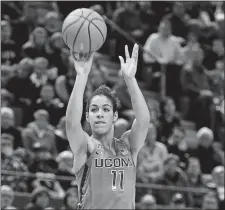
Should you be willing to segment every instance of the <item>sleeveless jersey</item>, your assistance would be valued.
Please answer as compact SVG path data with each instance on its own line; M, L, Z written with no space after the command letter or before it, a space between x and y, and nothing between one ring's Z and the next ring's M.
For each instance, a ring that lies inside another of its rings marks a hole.
M79 207L81 209L135 209L135 192L136 174L136 170L131 153L127 145L123 142L114 138L116 155L109 154L104 148L101 143L97 144L94 150L89 156L87 161L77 174L76 178L78 183L79 195L80 200Z

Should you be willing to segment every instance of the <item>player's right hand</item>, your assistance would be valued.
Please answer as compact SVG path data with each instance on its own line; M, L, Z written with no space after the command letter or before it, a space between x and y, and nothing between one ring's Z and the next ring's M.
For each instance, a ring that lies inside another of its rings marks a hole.
M75 71L76 69L77 74L81 76L82 75L88 75L91 69L92 64L94 55L94 52L83 54L85 53L75 53L71 51L71 54L74 61Z

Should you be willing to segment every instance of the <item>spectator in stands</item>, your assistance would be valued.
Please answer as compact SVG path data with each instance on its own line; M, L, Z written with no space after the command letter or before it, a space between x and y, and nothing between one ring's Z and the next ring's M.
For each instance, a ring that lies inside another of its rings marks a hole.
M224 60L218 60L215 66L216 66L214 70L210 72L208 72L209 78L210 90L213 92L214 96L214 97L223 98L224 96Z
M174 209L185 209L186 207L185 201L183 195L179 193L176 193L173 197L171 201L171 208Z
M55 141L57 150L59 153L63 151L68 150L70 148L68 140L66 134L66 119L64 115L61 119L60 119L55 131Z
M220 205L221 203L224 207L224 166L217 166L213 169L212 174L213 181L216 185L217 190L220 202Z
M171 34L171 22L167 19L162 19L159 26L157 33L154 33L149 36L144 46L145 50L150 52L150 54L146 52L143 53L143 59L146 65L149 66L146 71L148 71L146 77L152 77L153 73L161 71L161 65L163 65L165 69L166 77L166 94L172 97L175 102L177 108L179 108L179 98L181 93L180 90L180 72L182 61L181 51L181 47L179 43L177 38ZM151 88L157 89L155 86Z
M187 175L178 167L179 163L179 160L177 156L170 154L164 162L164 175L161 179L156 182L156 184L160 184L165 186L176 186L177 188L177 192L179 192L179 188L182 187L188 187L189 185ZM157 204L164 205L169 205L171 202L172 198L176 192L176 190L173 195L170 191L169 191L161 189L162 190L154 190L154 194L156 198ZM186 192L181 194L184 196L186 206L190 207L193 206L193 198L191 193L190 192Z
M64 104L57 98L55 98L55 94L53 86L50 84L46 84L41 87L40 96L40 98L38 99L34 105L34 110L44 109L45 110L49 113L49 123L52 125L56 126L59 121L59 119L63 116L65 111L64 108Z
M161 114L160 119L160 139L162 142L166 142L171 134L172 134L173 129L176 125L179 126L180 124L180 118L176 112L176 107L174 102L172 98L166 97L168 98L163 98L160 102L160 110Z
M180 165L183 169L187 167L187 163L188 161L189 155L187 151L188 147L187 143L186 143L184 138L185 136L185 131L181 126L177 126L177 124L173 129L171 136L169 137L167 142L166 143L167 148L169 153L171 153L178 156L180 160Z
M17 209L16 207L12 206L12 205L14 201L14 193L13 189L9 186L5 185L2 185L1 188L1 208L2 210L9 209L14 210L12 209Z
M21 159L14 155L14 151L13 146L14 148L13 136L9 134L2 134L1 137L1 170L7 171L22 172L28 172L28 168L27 167L21 160ZM7 185L13 188L14 191L25 192L27 192L27 177L23 176L24 177L14 175L2 174L1 177L1 184L3 185Z
M149 194L144 195L141 199L140 204L138 209L157 209L156 201L153 195Z
M144 33L143 26L143 24L140 19L140 13L137 8L137 4L136 2L132 2L126 1L127 2L122 2L122 7L120 7L116 10L114 12L113 16L113 20L117 25L131 36L136 40L140 41ZM122 56L124 56L124 49L121 48L122 44L124 46L125 42L127 44L129 49L133 46L133 42L132 44L128 39L121 35L117 33L115 33L116 40L116 55L118 54Z
M18 63L17 70L16 74L10 79L7 86L6 87L9 91L15 95L15 103L17 104L20 102L24 102L28 105L32 104L31 103L30 96L31 98L30 94L34 94L29 91L29 84L30 82L29 77L33 72L34 68L34 64L32 59L28 58L24 58Z
M10 79L13 77L15 72L14 73L14 68L11 66L5 65L1 65L1 88L6 88Z
M148 133L146 138L146 142L144 146L141 149L138 155L137 166L137 181L143 183L151 183L155 182L163 177L164 170L164 166L163 164L164 160L166 160L168 154L167 149L165 145L161 143L156 141L157 136L157 132L156 128L154 124L150 124L149 127ZM140 196L138 190L140 189L137 189L137 193L139 197Z
M22 56L25 57L29 57L33 59L39 57L43 57L48 58L48 55L46 51L46 45L48 40L48 36L47 33L45 29L41 27L36 27L32 32L30 36L30 40L23 45L22 48Z
M62 206L61 210L74 210L78 209L79 201L78 188L79 187L75 186L74 187L69 189L65 194L63 201L63 208Z
M192 157L188 159L188 162L187 171L186 171L189 182L189 186L197 189L198 188L204 188L206 187L204 182L203 179L201 171L200 163L198 159ZM194 202L193 207L200 208L201 208L202 201L203 197L202 193L197 192L193 192L192 194L193 196L193 200Z
M219 205L218 198L215 192L211 191L210 191L206 193L205 194L203 198L202 207L203 210L208 209L209 209L219 210Z
M168 19L171 21L171 25L172 33L174 36L181 37L185 39L187 39L188 29L188 22L190 18L186 12L185 11L185 6L183 2L174 2L173 7L172 13L169 14L163 17L163 18Z
M223 60L224 58L224 44L222 40L218 38L213 40L212 47L209 47L209 49L206 49L205 52L205 57L203 61L204 66L209 70L213 71L216 67L216 62L219 60Z
M44 27L48 33L49 37L50 36L56 32L61 32L62 22L60 18L59 13L51 11L50 11L45 15L44 20Z
M184 57L183 56L184 68L186 67L184 66L192 65L193 62L195 58L195 50L199 48L200 48L200 44L199 41L194 33L190 32L187 35L187 41L186 45L181 49L183 50L181 50Z
M68 67L68 63L65 65L62 55L67 49L65 48L65 44L63 40L62 35L60 32L53 33L49 40L48 49L48 54L50 66L55 67L56 67L58 71L58 75L64 75L66 74L68 70L67 65ZM65 57L68 57L68 53L67 56Z
M21 137L21 130L15 126L15 116L14 111L10 108L6 107L2 107L1 110L1 134L5 133L6 134L10 134L12 136L13 140L14 149L18 148L19 147L23 147L23 145Z
M73 170L73 154L72 152L67 150L60 153L59 154L56 159L58 163L58 169L56 173L56 175L63 176L71 177L71 181L65 180L60 180L59 183L60 183L62 187L65 191L70 187L72 179L74 179L75 178Z
M23 139L23 143L25 148L32 151L32 149L35 143L38 142L46 148L54 157L57 155L57 151L55 143L55 138L53 125L49 124L49 115L47 111L45 110L37 110L34 114L34 118L35 120L27 125L27 126L22 132Z
M56 80L55 87L56 93L59 99L66 105L67 105L69 98L70 94L71 94L76 77L76 71L74 69L74 65L73 60L70 56L68 60L69 65L68 67L68 71L66 75L62 75L57 78Z
M18 47L15 42L11 39L12 31L12 27L9 21L4 20L2 21L1 22L1 64L7 65L11 65L16 64L20 57L20 51Z
M210 88L209 79L205 69L202 65L202 62L204 54L203 50L201 48L198 48L194 49L194 58L193 63L189 66L186 65L182 72L181 78L181 82L184 95L188 97L189 103L189 112L187 118L188 119L197 123L197 127L201 125L201 126L205 126L201 124L203 123L208 125L210 120L209 112L210 105L210 101L212 97L212 92L211 94Z
M7 90L8 89L1 88L1 107L12 107L13 102L14 98L14 95Z
M34 190L32 193L31 197L31 201L26 205L24 209L29 210L43 210L49 205L50 201L50 195L46 189L40 187L35 189Z
M211 174L213 168L222 164L222 158L220 154L215 150L213 146L214 136L212 130L206 127L202 127L204 128L199 129L197 134L197 138L199 143L197 155L198 160L199 159L201 167L201 170L203 174Z
M37 102L35 101L39 98L40 94L41 87L49 82L48 76L47 73L48 68L49 64L48 60L46 58L42 57L37 57L39 58L34 59L34 72L31 74L30 79L30 92L32 92L32 102Z

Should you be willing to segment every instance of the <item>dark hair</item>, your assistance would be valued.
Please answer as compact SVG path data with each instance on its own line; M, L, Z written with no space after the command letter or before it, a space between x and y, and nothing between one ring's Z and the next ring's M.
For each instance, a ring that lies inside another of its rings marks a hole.
M114 90L113 92L111 88L110 88L105 85L102 85L98 87L94 92L91 97L86 100L86 112L90 111L89 110L90 103L93 97L98 95L102 95L107 97L110 101L111 100L113 107L113 112L116 112L118 109L118 100L116 96Z

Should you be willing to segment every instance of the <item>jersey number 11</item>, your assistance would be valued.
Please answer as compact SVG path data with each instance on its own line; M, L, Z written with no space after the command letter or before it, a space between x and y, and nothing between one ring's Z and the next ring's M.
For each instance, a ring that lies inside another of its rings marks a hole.
M116 191L117 189L116 182L117 184L118 174L119 176L119 186L121 191L124 191L124 170L111 170L112 178L112 191Z

